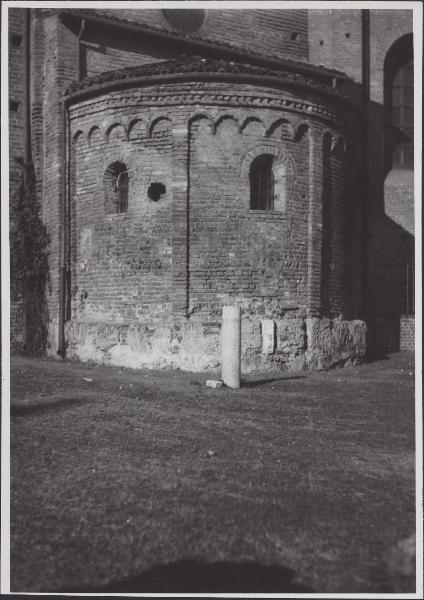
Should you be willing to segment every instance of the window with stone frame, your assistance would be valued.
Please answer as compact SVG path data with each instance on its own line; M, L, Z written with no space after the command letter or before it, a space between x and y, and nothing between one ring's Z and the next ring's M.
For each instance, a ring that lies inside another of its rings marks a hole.
M126 165L121 162L115 162L108 167L105 172L104 177L105 209L106 213L111 214L119 214L126 213L128 208L128 194L129 188L128 171Z
M270 154L263 154L256 157L251 163L249 172L250 188L250 209L261 211L274 211L274 178L273 167L274 157Z

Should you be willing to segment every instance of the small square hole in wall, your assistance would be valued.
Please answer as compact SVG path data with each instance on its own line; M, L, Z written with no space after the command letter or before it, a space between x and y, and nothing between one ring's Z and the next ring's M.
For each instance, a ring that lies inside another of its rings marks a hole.
M11 37L11 45L15 47L19 47L21 44L22 40L22 36L18 34L12 34Z
M320 40L319 43L320 46L323 46L324 45L324 41L322 40Z
M350 33L345 33L345 37L348 38L350 38Z
M16 101L10 101L9 104L9 108L11 112L17 112L19 108L19 103Z
M290 39L293 41L299 41L300 37L300 34L297 32L292 32L290 36Z

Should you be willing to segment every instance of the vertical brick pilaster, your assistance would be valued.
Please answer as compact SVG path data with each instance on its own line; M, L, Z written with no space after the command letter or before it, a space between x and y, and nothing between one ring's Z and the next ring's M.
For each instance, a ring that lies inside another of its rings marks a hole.
M40 9L32 9L31 14L31 32L30 37L31 41L30 52L30 67L32 76L30 78L31 110L31 131L32 157L35 169L37 198L42 205L43 185L43 129L44 125L43 104L43 63L45 59L44 46L44 25L42 15Z
M57 15L52 15L44 18L44 72L42 93L43 97L43 127L42 131L44 154L39 160L43 167L43 215L45 224L51 239L49 260L50 264L50 294L48 300L50 317L53 322L58 318L59 310L59 272L61 248L61 213L64 200L62 196L62 179L65 175L64 165L62 164L64 139L63 109L61 100L64 92L71 82L77 79L76 65L77 61L75 34L64 25Z
M307 297L307 308L308 316L314 316L319 314L321 307L321 273L322 267L321 262L322 234L322 206L323 184L323 159L322 136L320 130L313 126L310 128L309 143L309 205L308 228L308 260Z
M172 239L172 275L173 309L174 315L187 316L189 297L189 195L188 132L188 123L180 118L174 125L172 132L173 136L173 157L172 196L173 200L172 215L173 234Z
M13 109L9 106L9 150L10 154L9 171L9 187L11 199L17 191L22 180L22 169L18 161L23 159L24 154L23 141L23 71L24 67L23 46L23 22L25 9L19 8L8 8L9 42L9 98L13 103ZM23 297L14 297L13 273L11 273L12 280L10 314L11 348L20 348L24 339ZM12 230L18 217L13 210L13 203L11 203L9 217ZM16 46L11 43L12 36L16 36Z

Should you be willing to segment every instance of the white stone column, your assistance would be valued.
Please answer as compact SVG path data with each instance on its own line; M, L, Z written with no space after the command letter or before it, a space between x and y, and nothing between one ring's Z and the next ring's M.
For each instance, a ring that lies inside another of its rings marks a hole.
M231 388L240 388L241 360L241 325L240 308L236 306L224 306L222 310L221 344L222 352L222 379L225 385Z

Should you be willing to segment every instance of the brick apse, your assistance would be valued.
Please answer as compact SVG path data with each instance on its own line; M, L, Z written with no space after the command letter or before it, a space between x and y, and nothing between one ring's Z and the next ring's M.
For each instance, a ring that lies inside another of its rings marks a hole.
M319 368L361 360L368 351L390 351L413 345L410 284L413 265L413 201L407 105L398 109L399 97L407 104L409 76L404 65L412 62L412 11L232 10L90 10L14 9L10 11L10 31L21 32L26 45L11 52L11 62L31 75L11 81L10 88L17 104L27 91L28 135L10 131L14 153L22 152L23 139L29 139L43 221L49 234L49 283L46 290L48 327L46 353L127 366L174 367L196 370L219 367L221 306L237 303L242 309L242 369ZM261 323L265 318L274 321L274 345L263 347ZM20 304L14 303L15 341L19 344ZM401 142L392 140L395 124L402 132ZM19 179L18 167L11 165L12 183Z

